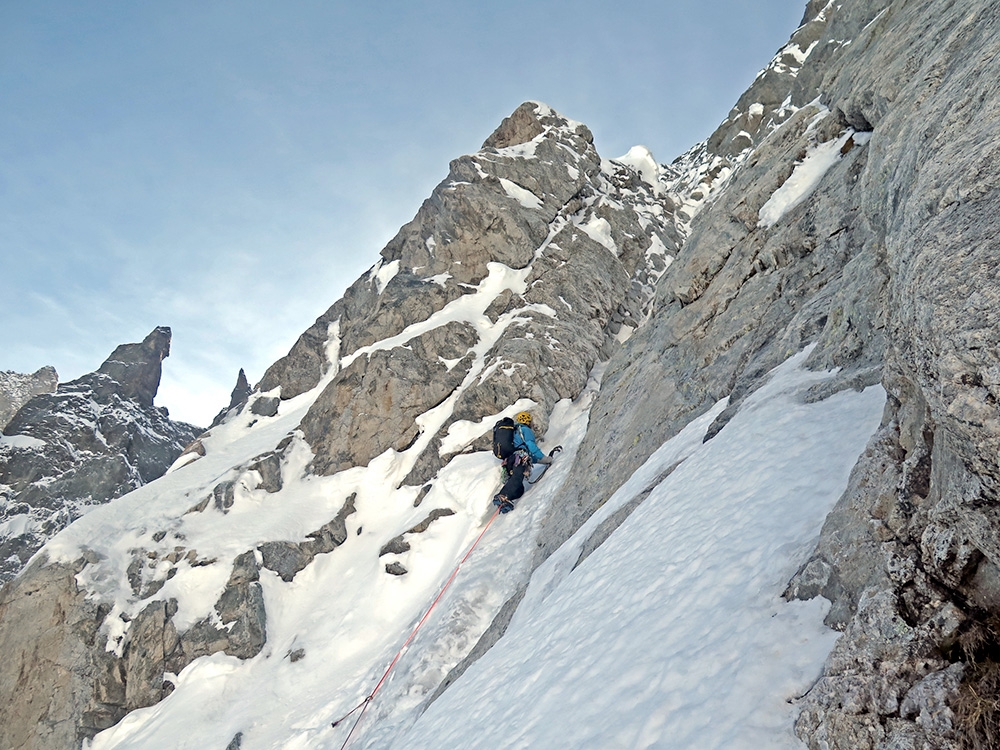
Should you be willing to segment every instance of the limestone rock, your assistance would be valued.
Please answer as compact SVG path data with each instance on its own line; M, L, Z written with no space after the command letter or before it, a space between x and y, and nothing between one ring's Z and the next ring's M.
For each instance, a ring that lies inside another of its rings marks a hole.
M526 143L543 133L544 129L535 115L536 108L533 103L527 102L518 107L509 117L505 118L497 129L483 144L483 148L501 149Z
M862 457L843 498L828 519L816 550L789 586L789 595L823 594L834 601L828 622L846 631L798 723L799 736L814 748L952 747L957 740L946 727L911 707L899 715L901 702L927 674L950 669L942 654L958 660L984 657L955 644L958 630L987 628L997 610L975 610L968 602L995 602L1000 554L998 381L997 315L1000 287L994 259L998 227L997 158L997 37L988 31L992 10L985 1L961 6L933 1L919 6L810 2L804 23L712 137L676 162L678 218L688 223L687 240L658 284L655 315L611 357L573 473L545 520L537 561L557 547L665 440L723 396L730 396L730 408L713 430L724 426L774 364L811 343L810 367L842 369L837 387L856 387L879 377L889 396L884 424ZM812 148L842 137L841 156L811 193L771 223L761 221L761 211ZM697 181L710 174L725 182L708 204ZM887 637L891 646L871 661L874 645Z
M261 478L260 482L257 486L270 493L274 493L280 491L283 486L283 482L281 470L281 456L279 452L272 452L259 457L249 465L248 470L258 472Z
M473 344L472 333L461 323L447 325L448 331L427 334L413 341L410 348L398 347L388 351L380 350L359 358L341 372L313 405L300 425L316 456L312 466L317 473L328 474L357 465L364 465L388 449L402 451L415 441L420 431L414 419L425 411L428 404L439 403L463 381L471 362L467 359L450 368L433 354L441 341L452 347L456 339Z
M259 580L259 568L253 552L249 551L236 558L231 576L225 590L215 606L222 623L228 627L226 652L241 659L251 658L260 652L266 640L266 612L264 604L263 593Z
M314 386L333 369L337 373L301 425L316 455L312 470L325 474L366 463L386 450L404 451L422 436L414 420L430 406L454 397L453 415L437 434L424 436L426 444L406 484L424 484L451 456L441 454L441 439L454 421L482 419L525 397L536 403L538 413L547 413L559 399L579 396L595 363L609 356L623 327L637 328L648 312L655 282L667 265L666 248L678 246L672 222L657 219L673 211L659 178L644 176L627 163L601 162L589 131L533 101L522 106L487 140L481 152L454 160L448 177L382 252L382 260L300 338L288 356L267 371L261 389L279 388L283 400ZM492 262L516 269L530 268L524 294L503 293L486 312L491 322L516 319L486 354L475 350L481 336L470 327L452 320L384 348L378 344L429 318L485 281ZM472 367L485 375L467 383Z
M4 645L5 658L0 661L0 692L5 696L0 705L0 747L63 750L80 746L81 741L119 720L125 712L114 703L124 699L123 681L119 680L119 689L106 689L103 694L95 695L93 687L102 670L103 648L95 649L98 628L106 612L77 587L75 577L83 563L73 566L58 564L48 565L40 558L32 568L32 574L0 587L0 640Z
M447 508L440 508L431 511L424 520L412 527L402 534L395 537L388 542L380 549L379 557L389 554L402 554L410 550L410 543L404 538L408 534L415 534L422 533L428 529L433 522L440 518L452 515L454 515L454 510Z
M124 682L125 690L124 710L128 711L154 705L163 697L163 682L166 641L171 640L176 641L176 632L171 632L172 639L164 639L168 618L166 601L153 601L131 622L128 648L126 653Z
M867 219L859 213L856 175L867 159L865 148L854 150L833 167L799 218L761 232L734 217L742 213L755 214L790 171L788 159L807 147L815 133L807 126L823 113L806 106L760 146L751 159L693 225L687 243L658 283L655 318L636 332L611 359L592 415L604 428L590 431L579 453L581 465L593 464L612 454L620 457L599 474L588 472L583 481L569 484L553 507L540 555L542 559L581 524L658 446L724 396L729 396L734 408L759 385L770 370L794 352L815 341L815 363L852 370L868 369L884 356L886 342L878 322L885 317L876 306L888 278ZM622 456L617 447L624 443L634 447Z
M307 535L307 539L302 542L274 541L262 543L259 547L263 561L263 567L275 572L286 582L292 581L297 573L309 565L318 554L323 554L333 551L347 539L346 518L356 512L353 493L345 502L341 509L331 521L319 529Z
M954 712L949 704L954 702L965 668L963 664L955 663L943 670L930 674L923 678L907 692L900 706L900 716L905 719L915 719L916 723L930 735L943 737L953 735L956 728Z
M957 747L953 713L949 705L954 702L963 670L962 664L950 665L941 657L937 647L942 632L953 633L961 626L961 616L952 605L943 605L927 625L914 628L906 622L889 592L872 590L863 595L856 614L828 660L825 674L806 696L795 730L813 748L883 747L905 736L932 747ZM915 723L900 722L885 729L882 725L894 714ZM858 744L850 744L860 737L869 738Z
M711 136L666 167L635 153L618 160L601 160L589 131L535 102L520 106L479 151L452 161L448 176L386 247L377 263L305 332L260 382L259 416L280 412L280 403L328 382L301 423L316 473L329 474L368 463L386 451L415 452L406 485L425 486L454 454L485 447L489 418L522 398L534 404L541 436L554 403L580 395L599 362L606 365L584 440L552 507L525 542L538 564L569 537L660 445L725 396L730 404L710 432L723 431L774 366L809 346L808 366L839 374L803 397L813 401L880 382L887 395L883 422L853 470L848 486L785 594L790 598L827 597L833 602L827 622L843 631L820 679L801 701L796 732L810 748L953 748L965 738L956 700L997 667L995 627L1000 596L1000 347L999 192L1000 48L994 9L986 0L893 3L809 1L802 24ZM131 624L131 638L121 660L82 646L106 614L75 590L74 570L42 566L0 591L0 640L18 670L36 669L31 644L12 631L18 621L75 623L71 657L53 656L71 637L44 629L39 653L59 666L58 674L32 674L0 722L5 740L22 744L37 736L81 737L169 689L161 677L199 656L225 650L244 656L258 652L267 634L256 560L286 581L347 538L348 499L336 518L304 539L263 540L239 558L213 614L184 633L171 631L171 604L151 602ZM275 452L205 482L200 503L231 511L249 474L268 492L282 489L282 458ZM836 158L811 190L775 210L774 198L812 153L833 147ZM501 636L520 600L519 592L481 621L493 624L432 694L432 698ZM489 301L473 324L449 316L486 284L499 265L522 276ZM382 555L405 555L420 525L384 540ZM582 554L593 550L633 507L628 506L589 536ZM123 485L132 469L109 457L103 475ZM422 415L443 404L451 414L428 435ZM113 379L98 372L86 385L97 394L114 392ZM136 564L133 587L137 597L152 589ZM386 575L407 574L401 561L386 560ZM30 606L15 592L39 586ZM131 390L144 394L141 379L127 375ZM9 454L33 471L32 456Z
M270 397L262 396L254 401L250 409L251 413L259 416L270 417L275 416L278 411L280 400L278 397Z
M408 571L402 564L397 561L395 561L385 565L385 572L391 575L398 576L405 575Z
M855 612L861 595L872 585L887 585L889 574L883 562L882 544L893 537L891 528L899 524L900 512L896 490L900 479L899 463L902 452L895 423L883 426L874 436L852 472L847 490L826 520L816 549L790 583L785 595L789 598L808 599L821 595L834 603L826 619L827 625L842 630Z

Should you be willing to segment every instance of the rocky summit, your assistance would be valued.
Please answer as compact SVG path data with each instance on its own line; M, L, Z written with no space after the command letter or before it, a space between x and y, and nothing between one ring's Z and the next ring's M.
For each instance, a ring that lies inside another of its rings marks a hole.
M639 146L616 160L598 155L589 129L537 101L523 104L473 153L453 160L448 175L363 274L251 388L242 373L229 405L163 477L84 515L48 542L28 569L0 589L0 746L22 748L182 747L190 737L204 747L554 747L808 747L814 750L911 750L997 747L1000 697L1000 419L998 237L1000 233L1000 18L987 0L810 0L801 23L710 137L666 165ZM31 520L67 486L78 503L104 481L108 498L154 478L153 461L132 455L90 416L114 406L109 425L147 424L165 345L159 328L141 344L119 348L98 372L28 401L5 429L0 478ZM495 421L531 409L542 446L565 450L511 514L491 518L497 463L488 450ZM129 446L150 442L146 429L130 433Z
M0 581L10 580L45 541L92 507L109 501L161 476L199 431L198 427L170 420L165 409L152 406L160 380L162 360L169 354L171 329L159 326L140 343L120 345L97 371L25 399L4 429L0 451Z
M405 483L419 485L431 479L454 455L470 447L466 442L445 441L452 425L489 416L520 400L529 398L544 415L561 399L574 399L583 391L594 364L608 356L622 332L634 330L647 315L656 278L663 272L679 238L670 218L673 208L656 170L644 179L634 167L600 160L590 130L537 103L527 103L514 112L485 143L481 151L452 161L449 175L384 250L380 262L302 336L288 355L267 371L260 387L287 399L328 380L300 426L315 455L312 470L324 475L369 462L389 448L400 452L419 441L422 450ZM432 405L447 403L447 411L432 429L416 420ZM331 346L343 354L331 365L324 351Z

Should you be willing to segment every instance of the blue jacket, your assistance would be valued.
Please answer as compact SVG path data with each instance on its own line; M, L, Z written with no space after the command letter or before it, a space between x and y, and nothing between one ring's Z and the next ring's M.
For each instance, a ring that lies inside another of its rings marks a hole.
M515 449L526 449L531 456L533 461L537 462L546 456L537 446L535 436L531 428L526 425L520 424L515 431L514 436L514 443Z

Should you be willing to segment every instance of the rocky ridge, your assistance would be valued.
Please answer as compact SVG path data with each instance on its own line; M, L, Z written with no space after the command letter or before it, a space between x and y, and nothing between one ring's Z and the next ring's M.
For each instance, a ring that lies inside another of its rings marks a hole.
M522 399L530 399L544 416L559 399L578 397L586 384L592 367L647 316L656 279L664 272L680 240L672 220L673 206L656 173L645 174L628 163L600 160L588 129L537 103L527 103L510 115L479 152L452 161L450 174L382 252L382 260L300 338L289 354L268 370L258 388L287 400L316 385L324 375L333 378L302 421L301 429L316 454L312 468L322 475L368 463L389 448L401 452L423 435L427 446L405 483L419 485L433 477L452 455L470 448L467 442L441 445L454 423L481 420ZM508 284L479 314L489 333L481 334L476 320L454 320L456 311L496 283ZM450 414L428 435L415 420L430 404L449 403ZM517 282L502 281L503 268L518 270ZM332 363L324 353L332 346L337 355Z
M162 327L154 329L141 343L119 345L97 371L26 400L5 427L0 448L0 582L11 580L44 542L93 506L105 503L161 476L200 430L194 426L170 420L165 409L152 406L160 378L162 359L169 355L170 329Z

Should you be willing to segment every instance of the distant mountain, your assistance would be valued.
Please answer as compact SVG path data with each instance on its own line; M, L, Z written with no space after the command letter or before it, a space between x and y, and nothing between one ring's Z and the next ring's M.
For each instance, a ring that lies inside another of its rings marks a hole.
M54 391L58 383L58 377L54 367L46 366L31 374L23 374L10 371L0 371L0 431L4 428L21 406L33 396Z
M161 476L201 429L169 419L166 409L152 406L159 385L162 359L169 355L170 328L160 327L151 332L141 343L120 345L96 372L47 390L24 400L5 427L0 442L0 582L11 579L46 540L91 508L122 495ZM48 372L40 371L43 383L49 383Z
M251 388L242 378L213 426L158 479L82 516L46 543L29 567L0 590L0 746L23 748L260 748L615 747L889 749L995 747L1000 608L998 270L1000 39L991 2L810 1L801 24L712 135L667 166L639 146L617 160L599 156L588 128L535 101L519 106L474 154L462 156L378 259ZM530 409L543 449L564 448L511 514L493 515L499 464L488 449L494 422ZM116 354L87 393L120 376L132 398L147 401L150 382ZM43 430L24 427L19 442L53 442Z

